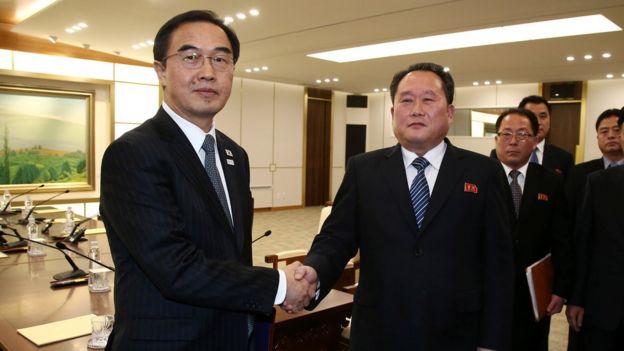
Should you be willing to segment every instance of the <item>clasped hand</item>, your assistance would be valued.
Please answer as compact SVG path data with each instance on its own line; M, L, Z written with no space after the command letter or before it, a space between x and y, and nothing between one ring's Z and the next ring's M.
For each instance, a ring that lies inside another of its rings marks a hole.
M318 277L315 270L311 267L302 265L300 262L296 261L286 267L284 271L287 281L287 290L284 302L281 304L281 308L288 313L298 312L309 305L311 300L315 298L318 284Z

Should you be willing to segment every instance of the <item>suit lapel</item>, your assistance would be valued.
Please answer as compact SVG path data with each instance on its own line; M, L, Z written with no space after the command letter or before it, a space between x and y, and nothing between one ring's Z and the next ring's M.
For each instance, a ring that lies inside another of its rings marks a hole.
M154 119L160 134L169 146L167 149L171 154L176 166L180 169L180 173L186 177L191 185L200 194L202 199L205 199L207 208L212 211L224 230L227 232L233 233L221 204L206 172L197 156L196 152L184 134L173 120L161 108ZM230 238L234 235L226 235Z
M407 186L407 181L404 163L400 145L398 143L396 146L390 149L386 156L386 160L387 166L380 167L382 174L386 181L385 183L388 187L393 199L398 199L397 204L398 202L399 211L407 222L411 231L416 233L417 229L416 219L409 194L409 189Z
M440 210L454 189L456 189L455 185L463 174L464 172L464 167L461 161L462 156L452 144L446 138L445 140L447 146L434 187L425 216L421 232L425 230L429 224Z

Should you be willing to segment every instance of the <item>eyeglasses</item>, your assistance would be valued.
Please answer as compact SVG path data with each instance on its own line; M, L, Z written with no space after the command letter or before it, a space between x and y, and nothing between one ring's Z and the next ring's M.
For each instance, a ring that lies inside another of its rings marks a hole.
M228 71L233 65L233 57L229 54L218 54L211 56L203 55L201 52L193 50L186 50L184 51L179 51L165 57L160 61L163 63L170 58L176 56L181 60L184 67L191 69L196 69L203 66L205 59L209 61L213 69L217 71Z
M514 133L510 132L498 132L497 135L501 138L503 142L507 142L506 143L511 141L513 136L515 136L517 141L524 142L530 137L534 136L530 133L526 131L519 131Z

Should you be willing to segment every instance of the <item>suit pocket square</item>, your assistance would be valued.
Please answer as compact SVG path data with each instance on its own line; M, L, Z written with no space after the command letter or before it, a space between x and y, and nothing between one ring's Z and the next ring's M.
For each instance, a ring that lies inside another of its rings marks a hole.
M478 187L474 184L466 182L464 184L464 192L468 192L476 194L478 194Z
M548 201L549 199L548 195L544 193L538 193L537 196L537 200L540 201Z

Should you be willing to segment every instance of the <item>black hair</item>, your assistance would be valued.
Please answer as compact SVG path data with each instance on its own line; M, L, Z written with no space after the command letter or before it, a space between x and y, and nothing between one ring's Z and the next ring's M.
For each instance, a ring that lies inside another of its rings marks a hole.
M535 95L531 95L522 99L518 106L520 108L525 108L528 103L538 104L542 104L546 105L547 108L550 115L552 113L551 106L546 99L541 96Z
M161 27L156 35L154 42L153 51L154 61L162 61L166 56L169 49L170 39L172 32L182 25L187 23L200 22L206 22L214 24L223 30L231 44L234 64L236 63L239 57L240 51L240 43L236 33L219 18L213 11L207 10L193 10L175 16L169 20Z
M596 131L598 131L599 126L602 121L606 118L611 117L618 117L618 121L620 119L623 114L621 110L617 109L608 109L604 111L598 116L595 126Z
M539 128L539 123L536 115L531 111L527 109L523 108L511 108L502 112L498 117L496 121L496 131L498 134L502 120L506 117L511 114L518 114L524 116L529 119L531 125L533 136L536 136Z
M437 75L442 80L445 95L448 104L452 104L454 96L454 81L450 73L446 72L443 67L434 63L425 62L427 63L419 63L411 65L407 69L397 72L392 79L390 86L390 93L393 103L400 81L409 73L415 71L428 71Z

